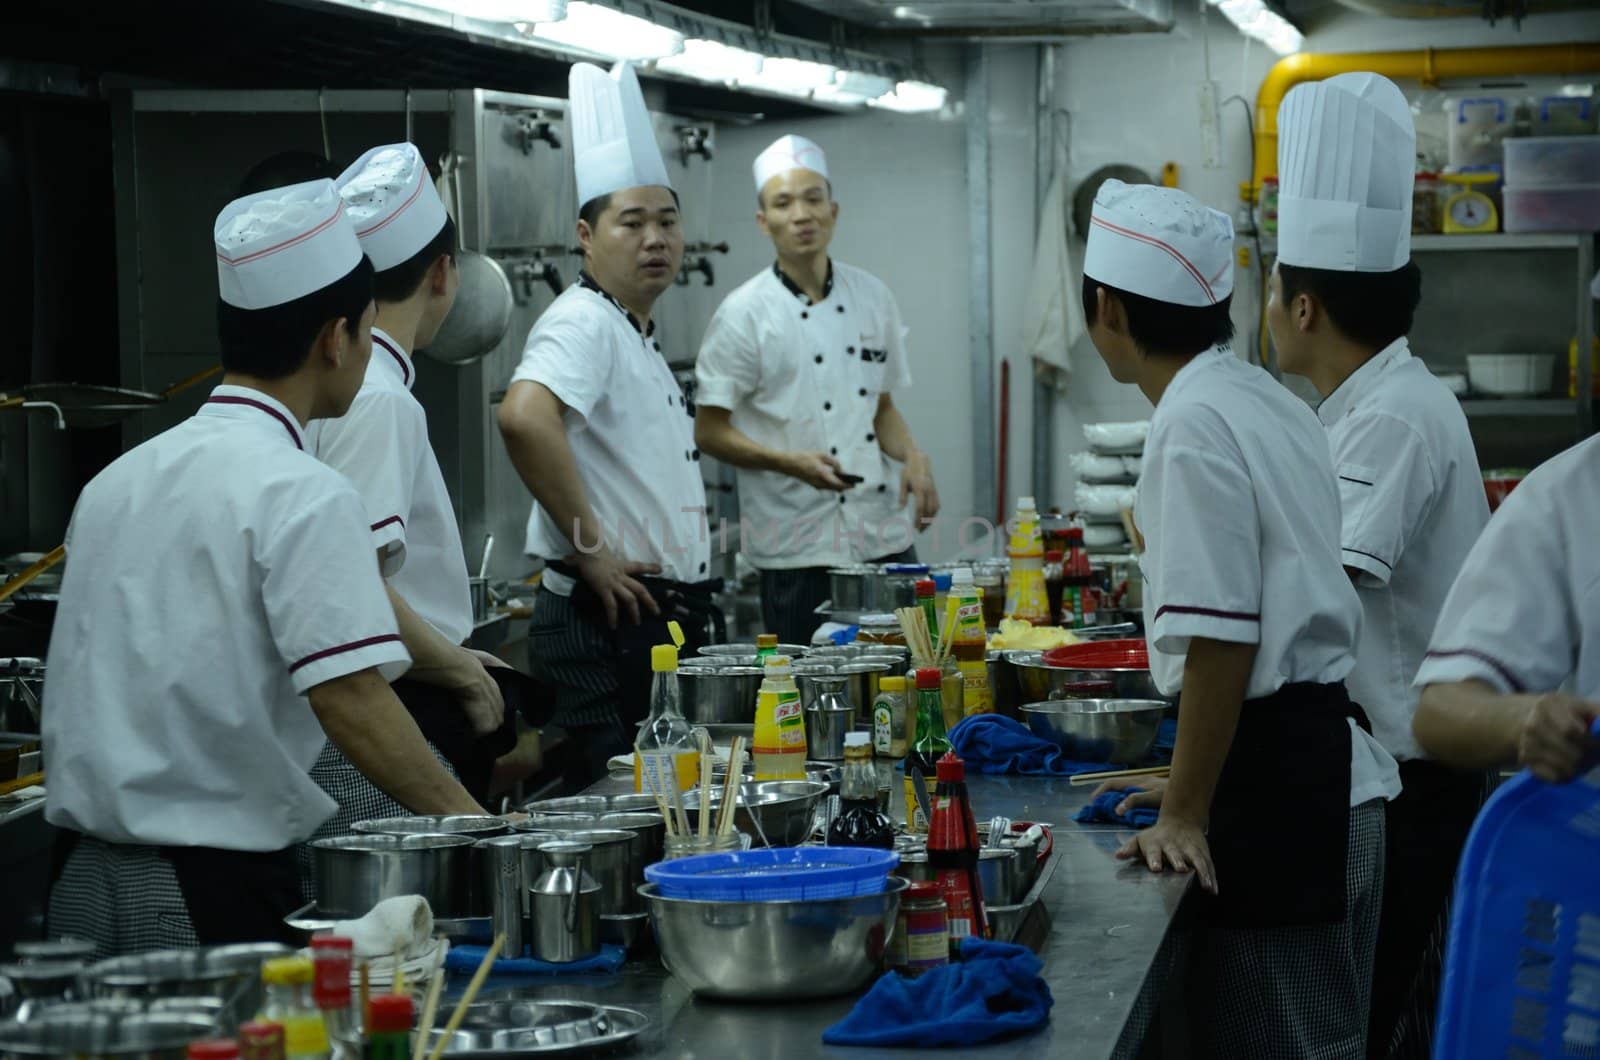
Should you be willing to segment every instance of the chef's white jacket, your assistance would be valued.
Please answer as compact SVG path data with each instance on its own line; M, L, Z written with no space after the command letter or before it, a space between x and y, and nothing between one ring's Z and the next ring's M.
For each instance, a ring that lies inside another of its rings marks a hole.
M425 412L411 392L416 370L408 353L388 334L374 327L372 356L361 388L345 417L312 421L306 432L309 451L351 480L361 494L384 576L418 615L452 643L463 643L471 633L473 624L466 563L455 513L428 436Z
M1589 438L1534 469L1501 503L1468 556L1446 599L1415 683L1422 685L1478 679L1505 693L1554 691L1570 680L1573 693L1590 700L1600 699L1600 551L1593 546L1600 521L1600 438Z
M694 443L692 417L682 390L668 367L653 333L643 334L630 314L586 276L562 293L538 319L530 333L511 382L528 380L545 386L565 405L564 424L581 481L606 543L621 560L660 564L666 578L692 582L708 578L710 540L699 452ZM526 551L531 556L560 560L575 553L569 527L558 527L535 501L529 518ZM571 580L548 571L543 584L562 595L570 592Z
M410 664L381 582L360 497L348 481L305 451L302 431L287 407L257 390L220 385L194 416L121 456L84 487L68 527L66 568L49 653L42 717L48 821L112 842L204 846L270 852L306 839L337 808L307 774L327 740L304 695L317 684L374 666L390 680Z
M915 543L914 512L899 506L900 466L882 451L874 423L881 395L911 385L904 324L888 286L863 270L833 261L823 299L815 303L774 265L738 287L721 304L708 328L697 359L697 403L730 410L732 425L759 444L782 451L820 451L836 456L843 470L865 480L842 493L819 490L791 476L771 471L737 469L744 556L760 569L785 569L832 566L876 559L902 551Z
M1361 572L1355 583L1364 613L1355 666L1346 680L1352 697L1365 708L1379 741L1399 760L1426 757L1410 730L1419 697L1412 685L1446 596L1464 560L1488 520L1488 506L1473 441L1458 399L1410 351L1403 337L1360 366L1317 409L1332 447L1342 509L1341 549L1344 566Z
M1137 493L1136 518L1146 544L1140 562L1146 581L1143 605L1154 680L1165 696L1180 692L1187 651L1192 637L1258 645L1245 694L1247 700L1268 696L1289 682L1334 683L1351 673L1361 607L1340 562L1339 501L1326 438L1312 411L1261 368L1244 363L1225 348L1214 348L1190 360L1173 378L1153 414ZM1399 793L1397 765L1379 743L1352 722L1352 805Z

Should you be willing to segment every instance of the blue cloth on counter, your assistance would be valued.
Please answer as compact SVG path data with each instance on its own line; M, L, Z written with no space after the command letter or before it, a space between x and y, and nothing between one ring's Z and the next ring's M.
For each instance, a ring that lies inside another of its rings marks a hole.
M969 937L961 941L961 961L931 969L913 980L893 971L879 979L842 1020L823 1031L823 1043L838 1046L965 1046L1036 1030L1047 1022L1054 998L1039 974L1043 962L1024 946Z
M1118 824L1142 829L1155 824L1159 813L1158 809L1145 807L1134 808L1125 814L1117 814L1117 806L1124 799L1146 789L1129 788L1121 790L1107 791L1094 798L1090 803L1079 810L1075 818L1078 823L1095 824Z
M529 957L497 958L490 973L495 976L548 976L615 973L626 960L626 950L620 945L605 944L596 956L578 961L562 963L547 962ZM463 944L451 948L447 953L444 964L447 972L472 973L476 971L488 950L488 946Z
M965 762L968 769L985 774L1015 774L1065 776L1114 768L1103 762L1083 762L1069 759L1057 745L1036 735L1020 722L1002 715L989 713L969 716L956 725L948 735L954 750Z

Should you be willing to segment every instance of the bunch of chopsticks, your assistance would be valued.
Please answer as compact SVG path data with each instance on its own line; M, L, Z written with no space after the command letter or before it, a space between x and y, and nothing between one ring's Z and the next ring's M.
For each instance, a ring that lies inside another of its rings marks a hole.
M412 1059L420 1060L440 1060L446 1047L460 1027L489 974L505 943L505 934L499 933L484 956L434 1045L431 1051L427 1051L427 1042L432 1036L444 977L442 965L445 947L440 947L428 988L413 1044ZM362 965L361 1010L365 1026L367 1007L366 966ZM404 992L403 980L397 975L395 981L395 993Z
M896 609L894 613L899 623L915 668L942 668L951 648L958 602L953 596L947 601L947 611L942 632L929 629L926 615L921 607L905 607Z
M708 737L703 732L699 761L698 838L703 839L730 834L733 828L735 808L747 749L745 737L736 735L732 743L720 804L713 824L711 811L714 782L715 754ZM665 823L667 836L693 837L697 832L690 824L677 781L675 765L667 755L645 756L636 743L634 752L641 764L641 776L646 790L654 796Z

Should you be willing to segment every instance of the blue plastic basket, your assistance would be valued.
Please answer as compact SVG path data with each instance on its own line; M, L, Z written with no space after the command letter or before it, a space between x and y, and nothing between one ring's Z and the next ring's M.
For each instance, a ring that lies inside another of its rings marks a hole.
M1535 1060L1542 1057L1600 1057L1600 769L1591 769L1569 784L1549 785L1524 772L1495 791L1475 823L1465 849L1456 884L1434 1049L1435 1060L1482 1057L1497 1060Z
M878 894L886 888L888 875L899 863L899 854L889 850L842 847L798 847L702 854L646 866L645 877L657 885L660 894L667 898L716 901L785 901L851 897Z

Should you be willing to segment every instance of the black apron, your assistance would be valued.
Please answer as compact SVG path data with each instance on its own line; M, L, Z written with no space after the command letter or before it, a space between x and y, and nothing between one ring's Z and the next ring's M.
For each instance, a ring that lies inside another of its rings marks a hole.
M424 737L451 763L466 790L482 805L488 805L488 790L495 761L515 748L517 740L516 719L519 713L530 726L538 728L549 721L551 714L551 695L533 679L509 667L485 666L486 671L501 689L506 711L500 728L483 735L473 729L453 691L403 677L392 683L393 690L415 720Z
M691 584L647 575L632 576L648 590L661 612L653 616L641 610L641 620L636 626L620 615L617 628L609 629L603 604L574 567L559 561L547 563L548 568L573 580L574 584L570 599L576 613L603 633L612 647L610 662L618 684L617 712L625 731L631 733L648 715L652 677L650 653L655 645L674 643L666 623L677 620L686 639L680 654L691 655L704 645L726 641L726 619L712 598L724 586L721 578Z
M1207 836L1220 894L1201 894L1201 914L1212 927L1258 928L1340 922L1346 916L1346 880L1351 758L1350 718L1370 733L1367 716L1339 684L1291 683L1269 696L1244 702L1234 737L1213 797Z

